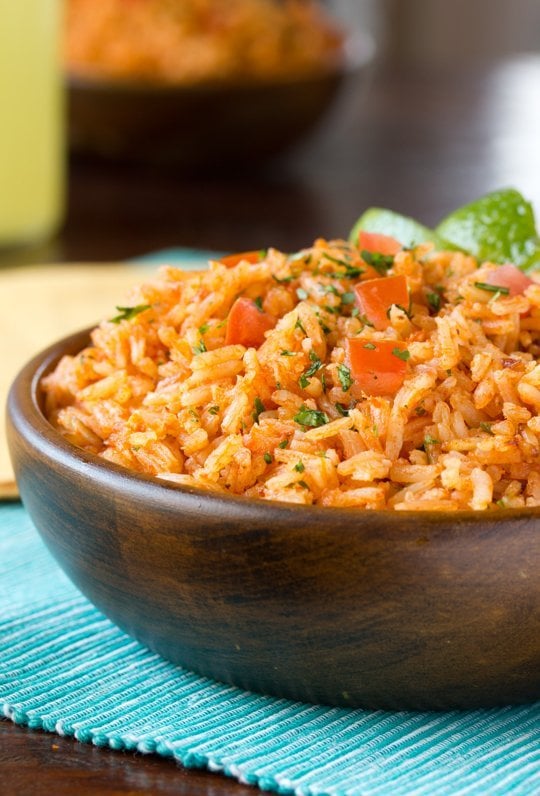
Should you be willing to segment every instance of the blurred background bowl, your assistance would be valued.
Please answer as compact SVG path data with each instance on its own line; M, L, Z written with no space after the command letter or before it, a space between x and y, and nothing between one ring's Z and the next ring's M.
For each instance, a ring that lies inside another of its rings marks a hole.
M329 110L345 83L360 79L373 58L375 47L370 35L358 33L345 44L343 62L318 72L290 78L252 82L225 82L175 86L68 76L69 136L71 151L127 161L172 164L189 169L220 168L264 162L290 148L313 130Z

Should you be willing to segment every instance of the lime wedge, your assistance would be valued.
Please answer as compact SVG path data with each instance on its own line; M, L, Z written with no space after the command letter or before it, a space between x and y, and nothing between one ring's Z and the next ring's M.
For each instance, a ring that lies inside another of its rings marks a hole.
M411 247L426 242L433 242L437 251L455 247L444 241L440 235L413 219L385 209L374 207L364 212L354 225L349 235L349 240L353 243L357 242L360 231L384 234L393 237L405 247Z
M481 261L490 260L499 263L511 262L524 270L540 268L540 239L536 230L534 214L530 203L515 189L502 189L491 193L453 212L438 225L435 232L456 247L470 253Z

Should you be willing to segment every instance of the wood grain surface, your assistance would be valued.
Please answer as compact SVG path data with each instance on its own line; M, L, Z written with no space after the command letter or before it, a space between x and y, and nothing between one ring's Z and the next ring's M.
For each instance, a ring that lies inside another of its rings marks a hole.
M401 16L387 38L395 46L381 56L368 82L352 88L317 134L282 163L258 175L251 170L229 178L188 179L172 171L75 160L71 163L69 213L63 230L54 241L18 255L18 261L111 261L130 257L162 247L180 245L229 250L246 250L271 244L291 251L318 236L344 235L365 206L379 203L432 223L458 205L502 185L516 185L540 209L540 116L538 112L540 56L531 41L530 0L480 1L456 4L468 17L446 25L435 13L427 13L434 0L389 0L383 5ZM112 752L18 727L4 721L0 722L0 768L5 796L44 794L95 796L102 794L190 794L210 796L246 796L257 791L220 776L182 770L170 761ZM468 48L462 53L454 32L466 28ZM430 37L441 45L418 50L418 37ZM436 3L446 14L457 13L455 4ZM404 31L414 33L404 46Z

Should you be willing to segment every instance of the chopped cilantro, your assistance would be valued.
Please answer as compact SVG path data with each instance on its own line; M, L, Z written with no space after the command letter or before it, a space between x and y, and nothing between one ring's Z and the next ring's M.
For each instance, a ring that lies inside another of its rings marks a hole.
M255 305L256 305L260 312L263 312L263 306L262 301L263 301L261 296L259 296L253 300Z
M433 437L427 434L424 438L424 446L439 445L441 444L440 441Z
M279 284L285 284L289 283L298 277L295 276L297 275L292 274L286 277L280 278L273 274L272 273L272 278Z
M436 313L439 312L441 305L441 297L439 293L435 292L431 292L426 295L426 299L429 307Z
M201 336L205 334L208 330L209 328L209 324L207 323L203 323L198 329L199 333Z
M494 435L494 432L492 431L491 424L486 422L482 422L479 424L479 428L485 432L491 435Z
M334 405L339 414L343 416L348 416L348 412L349 410L340 403L335 403Z
M142 312L146 310L151 308L151 304L141 304L134 306L130 307L122 306L116 306L116 308L119 312L119 314L110 319L110 322L117 324L124 320L130 320Z
M310 488L308 484L303 480L299 480L297 483L298 485L307 490L311 489Z
M373 329L373 323L369 321L369 320L365 314L356 313L353 311L352 315L359 318L358 319L363 325L364 326L372 327ZM354 308L357 309L359 308Z
M293 351L282 349L279 355L288 357L295 356L295 352L291 352Z
M319 284L319 291L324 295L328 294L339 295L339 291L338 290L334 285L330 284L326 285L322 284Z
M299 317L297 317L297 319L295 323L295 327L293 328L297 328L303 332L303 334L307 336L306 330L305 329Z
M299 378L298 382L300 387L305 390L309 385L309 380L306 375L307 374L302 374Z
M263 456L264 460L267 464L271 464L273 461L273 457L269 452L265 452Z
M208 411L211 415L215 415L219 413L220 409L221 408L217 405L216 405L209 407Z
M329 419L325 412L317 410L312 410L303 405L302 405L298 413L294 416L293 420L300 425L306 427L318 427L324 425L329 422Z
M392 354L403 361L407 361L410 357L410 352L406 349L401 349L397 347L392 350Z
M376 349L376 345L374 343L368 342L363 345L363 348L370 350L374 350Z
M300 473L304 472L305 468L305 467L304 463L301 460L297 462L298 463L294 466L294 470Z
M381 276L386 276L388 269L392 267L394 260L393 256L389 255L385 255L375 252L371 252L367 250L361 250L361 258L369 265L373 267Z
M265 407L263 403L259 397L256 397L254 401L254 410L252 414L253 419L255 423L258 423L260 414L265 411Z
M284 449L287 447L288 443L288 439L283 439L278 445L278 446L280 449Z
M192 349L194 354L199 354L203 353L207 351L207 348L205 342L201 339L198 344L192 347Z
M341 294L341 300L342 304L347 305L354 303L355 299L355 294L352 292L345 292Z
M483 290L494 293L498 293L501 295L509 295L510 291L510 287L500 286L496 285L482 282L475 282L474 285L476 287Z
M351 372L349 367L340 363L337 368L338 377L343 391L345 392L349 390L352 385L353 381L351 376Z

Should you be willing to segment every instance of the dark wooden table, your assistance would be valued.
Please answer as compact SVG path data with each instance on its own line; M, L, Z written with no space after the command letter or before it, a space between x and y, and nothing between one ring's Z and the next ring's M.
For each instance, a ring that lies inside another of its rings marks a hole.
M326 121L308 142L267 171L219 178L187 178L173 171L73 160L70 171L69 206L66 224L57 239L40 249L20 255L28 260L91 261L122 259L156 249L179 245L233 251L273 245L290 251L310 243L316 236L345 236L354 220L368 204L387 206L432 224L453 208L499 186L514 185L533 201L540 214L540 53L525 53L535 6L530 0L444 4L436 0L415 0L409 4L388 0L387 6L392 15L387 42L367 80L351 86ZM181 770L171 761L103 750L48 734L30 731L0 720L0 788L5 796L45 795L186 794L213 796L242 796L254 790L219 775ZM466 29L463 40L454 35ZM489 13L491 29L484 23Z

